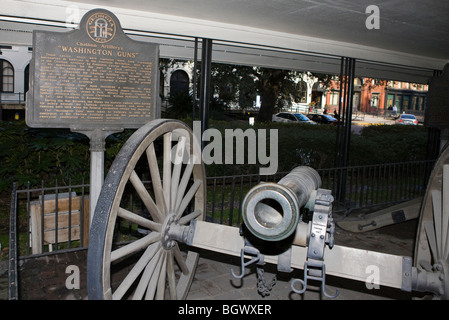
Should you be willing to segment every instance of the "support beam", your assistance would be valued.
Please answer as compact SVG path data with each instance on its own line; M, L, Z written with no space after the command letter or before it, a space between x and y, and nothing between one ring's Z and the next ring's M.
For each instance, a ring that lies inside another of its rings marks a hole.
M211 90L210 91L211 75L212 47L212 39L203 39L202 42L201 70L201 74L200 79L201 79L200 98L201 127L201 135L208 128L209 108L209 102ZM202 140L202 150L204 146L204 142Z
M334 164L336 168L343 167L347 167L349 162L349 152L351 132L352 122L353 100L354 77L355 71L355 58L350 58L342 57L341 61L340 76L340 91L339 112L341 121L338 126L337 131L335 154L335 159ZM341 170L337 179L337 185L336 200L344 204L345 200L346 170Z
M192 127L193 125L193 121L195 121L196 117L197 97L197 71L198 53L197 55L198 49L198 38L195 38L194 52L193 73L193 79L192 98L193 102L192 109Z
M332 249L326 248L324 256L324 260L326 268L326 274L364 282L374 279L379 281L379 286L385 286L401 289L405 291L411 291L411 279L412 271L411 258L347 247L335 245ZM222 225L201 221L197 221L193 238L189 245L194 247L208 250L220 253L240 257L241 249L245 246L244 239L240 234L239 228ZM307 247L292 245L292 253L291 268L303 269L307 256ZM263 258L266 263L277 264L278 260L278 256L271 256L267 255Z

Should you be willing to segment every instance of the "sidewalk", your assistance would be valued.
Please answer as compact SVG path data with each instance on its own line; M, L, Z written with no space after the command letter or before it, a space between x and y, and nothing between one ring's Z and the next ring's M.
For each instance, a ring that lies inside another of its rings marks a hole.
M351 124L351 128L352 132L358 135L360 135L363 128L367 126L374 125L390 125L395 124L395 120L392 119L394 118L388 117L378 116L365 114L357 117L356 118L353 114L353 118Z
M353 116L352 123L354 125L364 126L371 125L388 125L395 124L395 120L391 117L378 116L366 114L357 117Z

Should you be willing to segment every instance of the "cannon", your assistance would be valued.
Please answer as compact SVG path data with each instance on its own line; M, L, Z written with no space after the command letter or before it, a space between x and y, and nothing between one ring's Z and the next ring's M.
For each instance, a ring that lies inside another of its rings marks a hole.
M241 258L241 271L230 271L234 277L242 277L244 269L251 264L275 264L280 272L290 272L294 269L304 269L304 278L292 280L292 291L302 293L307 290L308 280L319 280L324 296L335 297L338 293L329 294L326 290L326 274L365 282L367 266L376 265L380 270L379 284L407 291L425 292L436 298L447 299L449 295L449 269L448 264L449 242L449 151L445 148L435 165L421 207L414 258L335 245L333 235L335 227L332 216L333 197L330 190L322 189L320 177L314 169L307 167L298 167L276 183L260 183L248 192L242 204L243 225L239 227L226 226L204 221L206 209L206 177L200 149L190 128L178 120L158 119L150 122L138 129L123 146L112 165L102 187L91 226L87 266L87 282L89 299L185 299L194 276L199 257L199 248ZM132 210L126 205L130 201L126 196L127 187L134 189L146 209ZM149 185L139 176L144 170L151 176ZM122 238L123 221L127 223L130 236Z

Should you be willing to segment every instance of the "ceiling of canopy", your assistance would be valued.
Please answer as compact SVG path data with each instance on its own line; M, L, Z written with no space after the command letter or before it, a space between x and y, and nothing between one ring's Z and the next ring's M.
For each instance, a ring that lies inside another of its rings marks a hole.
M192 0L188 1L174 0L77 0L73 1L45 0L2 0L0 11L0 44L17 44L32 45L32 30L39 29L66 31L68 22L76 24L86 11L100 7L112 11L119 19L122 27L129 36L140 40L160 43L161 56L193 60L196 37L201 48L201 38L213 39L213 60L219 62L282 68L328 73L339 73L341 57L356 58L356 75L425 83L435 70L441 70L449 60L449 2L430 0L378 0L373 8L371 0L352 1L346 0L280 0L276 1L258 0Z

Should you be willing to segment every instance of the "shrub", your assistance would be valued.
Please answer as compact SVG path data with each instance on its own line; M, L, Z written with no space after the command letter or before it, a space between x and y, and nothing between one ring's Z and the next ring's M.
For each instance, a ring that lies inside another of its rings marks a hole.
M84 135L72 132L68 129L36 129L27 127L24 122L3 122L0 128L0 177L0 191L9 190L15 181L20 188L30 182L32 186L40 185L41 180L53 181L57 178L60 184L66 184L71 177L73 183L80 182L82 177L88 180L90 167L89 139ZM258 124L251 126L245 121L210 121L210 127L218 129L225 136L225 129L278 129L278 172L286 172L299 165L306 165L316 168L333 168L334 162L337 127L325 125L290 124L280 123ZM426 158L427 128L420 126L383 125L365 127L360 136L351 134L349 158L349 165L362 165L422 160ZM135 130L126 130L110 136L106 139L105 170L107 170L122 146ZM261 164L245 165L208 165L207 175L226 174L257 173Z

